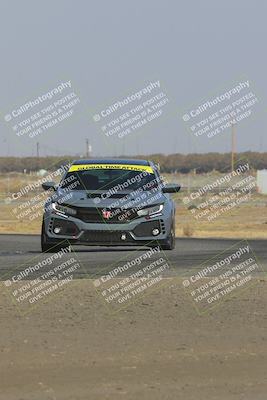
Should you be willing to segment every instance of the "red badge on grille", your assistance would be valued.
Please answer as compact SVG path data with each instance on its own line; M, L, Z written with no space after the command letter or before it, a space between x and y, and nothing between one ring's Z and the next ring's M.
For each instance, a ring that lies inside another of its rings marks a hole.
M102 215L104 219L109 219L111 216L111 211L103 210L102 211Z

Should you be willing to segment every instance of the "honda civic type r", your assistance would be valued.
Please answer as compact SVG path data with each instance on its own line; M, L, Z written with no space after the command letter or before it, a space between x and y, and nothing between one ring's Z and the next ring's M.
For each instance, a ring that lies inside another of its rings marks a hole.
M54 191L45 203L41 237L42 252L53 252L70 244L76 245L131 246L138 246L142 245L152 247L160 245L162 249L170 250L175 248L175 205L169 194L179 192L181 186L174 184L166 184L160 175L158 169L153 162L142 160L102 159L95 159L74 161L57 186L54 182L43 182L43 189Z

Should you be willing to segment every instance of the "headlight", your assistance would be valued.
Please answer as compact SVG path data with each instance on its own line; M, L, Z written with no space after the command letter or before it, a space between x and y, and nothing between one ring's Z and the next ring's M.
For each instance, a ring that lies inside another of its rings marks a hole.
M161 214L161 212L163 208L163 204L159 204L154 206L142 209L136 212L140 216L151 216L155 214Z
M77 212L76 210L71 208L67 206L61 205L57 203L52 203L52 209L56 211L57 212L67 215L72 215L72 216L77 214Z

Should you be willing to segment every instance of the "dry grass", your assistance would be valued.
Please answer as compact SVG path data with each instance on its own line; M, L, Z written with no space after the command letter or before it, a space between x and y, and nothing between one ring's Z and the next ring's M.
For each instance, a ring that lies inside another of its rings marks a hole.
M176 235L179 237L207 237L230 238L262 238L267 239L267 216L266 207L254 207L250 205L238 208L211 222L199 222L194 219L188 210L179 206L176 213ZM23 233L27 234L34 233L39 234L41 230L41 216L33 221L15 219L11 212L11 205L4 205L0 207L0 233Z
M187 226L186 224L183 228L183 234L184 236L189 237L193 236L194 232L194 230L192 226L192 225L187 224Z
M42 217L40 216L32 221L30 221L27 219L19 219L15 217L12 213L13 206L4 204L0 208L0 233L26 233L24 234L40 233L41 229L41 225Z
M182 201L183 193L174 196L177 204L176 221L176 235L179 237L205 237L238 238L262 238L267 239L267 196L263 196L253 195L252 200L248 203L231 210L211 222L196 220L188 209L183 205ZM0 233L23 233L27 234L34 233L39 234L41 229L42 211L40 207L40 215L31 221L27 218L23 219L16 218L12 211L13 207L17 204L5 204L4 199L8 197L7 188L11 193L18 191L29 182L33 182L39 179L35 176L29 176L21 174L10 174L8 175L0 175L0 199L1 203L0 210ZM37 193L30 193L35 197ZM23 197L23 201L28 200Z
M181 206L177 208L176 217L176 236L188 236L188 229L193 232L193 237L207 237L230 238L252 238L257 239L262 238L267 239L267 211L265 206L261 207L252 204L236 208L211 222L202 221L198 221L194 219L189 210ZM189 227L185 231L183 227Z

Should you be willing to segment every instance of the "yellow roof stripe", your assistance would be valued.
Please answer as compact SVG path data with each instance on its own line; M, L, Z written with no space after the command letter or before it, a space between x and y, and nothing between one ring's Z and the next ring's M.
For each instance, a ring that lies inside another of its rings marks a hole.
M84 170L97 169L118 169L130 171L145 171L151 174L154 173L152 167L148 166L139 165L123 164L79 164L81 165L76 164L78 165L73 165L69 168L69 172Z

